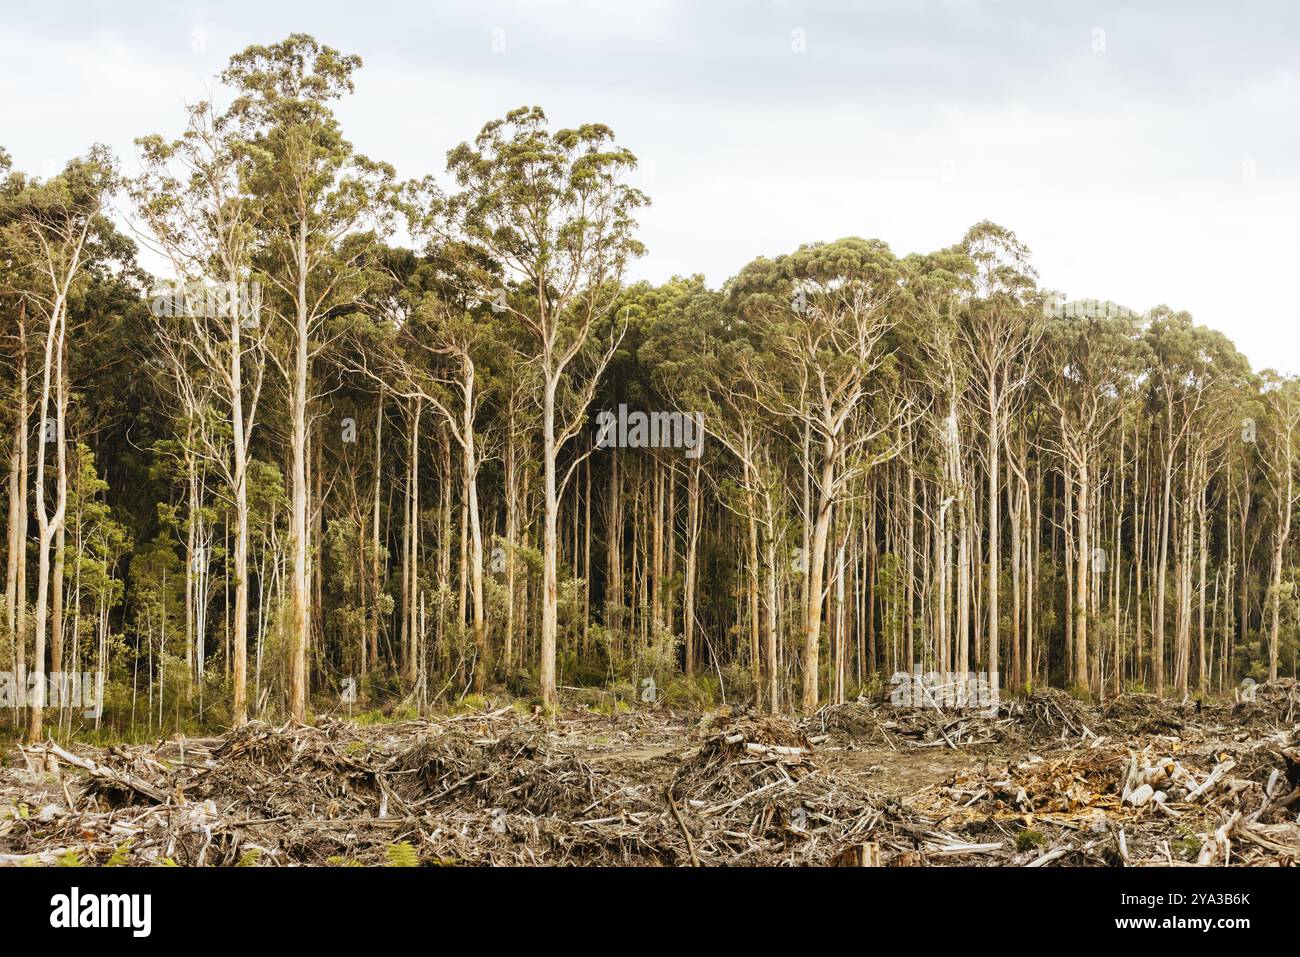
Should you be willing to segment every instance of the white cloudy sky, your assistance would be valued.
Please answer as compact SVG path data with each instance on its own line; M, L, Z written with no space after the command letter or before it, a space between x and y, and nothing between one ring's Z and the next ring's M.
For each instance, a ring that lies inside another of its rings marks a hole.
M649 253L636 274L653 279L700 271L717 285L755 255L781 253L803 242L855 234L883 238L901 255L951 244L971 223L986 217L1013 228L1032 249L1044 284L1074 297L1109 298L1140 309L1164 302L1228 333L1256 364L1300 373L1300 305L1291 290L1300 242L1300 5L1286 2L1118 3L875 2L574 0L567 2L237 2L129 4L7 1L0 10L0 141L21 168L48 174L93 142L106 142L133 168L133 137L149 132L178 133L183 103L208 94L229 53L300 30L365 59L354 96L339 108L347 133L363 152L393 162L403 176L442 170L446 149L475 134L483 122L521 104L541 104L556 123L606 122L643 161L643 185L655 202L641 220Z

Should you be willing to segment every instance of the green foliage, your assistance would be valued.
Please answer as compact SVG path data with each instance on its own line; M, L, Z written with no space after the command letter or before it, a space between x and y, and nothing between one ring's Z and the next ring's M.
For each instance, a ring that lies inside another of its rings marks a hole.
M126 841L116 847L103 866L112 867L117 867L128 866L131 841Z
M887 700L890 686L883 674L876 673L869 676L865 682L847 696L851 699L860 698L867 701L878 702Z
M407 704L388 710L378 708L357 714L352 718L358 725L367 726L394 723L415 719L419 717L418 711L413 704Z
M1180 837L1171 843L1171 851L1183 860L1195 860L1199 854L1204 842L1202 837L1183 824L1179 828Z
M608 716L630 713L635 710L626 699L617 697L611 694L600 698L589 707L592 712Z
M385 856L388 866L395 867L418 867L420 862L418 852L409 842L397 842L387 846Z
M174 637L184 633L185 595L185 568L179 553L179 544L164 520L164 530L155 538L136 548L130 559L130 577L132 584L130 608L134 634L141 645L151 642L157 646L164 644L168 635Z
M100 598L109 610L116 608L124 597L124 582L112 573L120 557L131 551L133 544L125 526L114 520L105 498L110 485L97 473L93 452L83 443L77 443L72 457L68 508L71 543L67 572L88 595Z
M494 704L486 696L479 694L469 694L455 704L452 713L476 713L490 710Z
M682 677L671 679L663 689L662 700L669 707L695 711L706 710L717 702L717 681L706 677L698 677L691 681Z
M239 858L235 866L241 868L259 866L263 853L262 848L248 848Z
M1015 846L1018 853L1026 853L1036 848L1046 845L1047 841L1046 835L1035 829L1026 828L1017 833L1015 840Z
M514 109L447 153L445 196L432 178L402 185L391 166L356 153L335 112L354 87L361 60L298 33L238 52L222 75L223 95L187 110L179 138L142 137L142 174L125 185L151 230L176 248L183 273L230 273L264 287L266 323L241 330L249 435L249 696L257 718L280 717L301 632L290 611L292 403L306 407L310 536L309 673L320 711L338 710L338 679L361 674L361 644L377 629L378 661L367 651L359 724L406 720L425 707L477 711L510 694L525 712L535 707L542 579L542 410L553 408L560 478L557 673L576 699L603 714L656 706L698 709L755 699L748 627L748 527L758 528L763 607L773 578L786 682L799 681L800 593L808 581L801 486L820 487L819 455L836 468L833 537L849 534L854 588L871 567L877 649L932 646L937 554L961 517L972 531L975 605L988 609L988 588L981 338L1028 345L1000 370L1021 391L1007 420L1005 476L1042 492L1032 609L1038 652L1058 688L1076 680L1065 672L1067 464L1086 460L1098 479L1100 539L1159 529L1159 470L1169 456L1178 525L1204 480L1210 505L1208 582L1210 642L1234 635L1229 683L1295 669L1300 650L1300 582L1292 530L1272 573L1271 544L1287 530L1300 424L1300 382L1268 371L1256 375L1225 336L1164 305L1139 318L1106 302L1050 309L1024 244L1006 227L980 221L948 248L898 258L883 240L850 236L752 260L719 289L698 274L625 284L626 266L643 252L635 221L649 199L626 182L638 160L601 122L555 129L540 107ZM49 178L24 176L0 150L0 279L4 399L14 407L20 343L34 390L51 295L66 279L67 501L62 633L64 661L86 671L105 664L103 720L61 715L59 729L97 743L224 727L232 718L233 414L226 391L234 334L205 316L154 316L135 249L103 212L121 182L114 157L98 146ZM585 432L592 412L626 402L633 408L702 412L709 424L709 457L701 462L638 450L591 451ZM497 687L464 697L477 651L458 557L468 545L462 454L467 433L477 438L473 475L483 540L507 555L516 593L499 567L485 576L485 613ZM1087 618L1089 642L1112 675L1116 647L1127 664L1148 653L1154 583L1142 578L1142 608L1123 595L1120 632L1108 614ZM420 496L417 578L410 586L422 625L419 688L399 669L410 608L396 608L406 562L403 507L413 464ZM672 571L655 579L669 613L647 628L647 520L666 474L674 498ZM703 510L697 544L693 681L683 677L687 494ZM184 665L199 619L206 625L203 682ZM602 552L624 537L620 603ZM875 700L885 691L869 662L854 693ZM0 671L14 667L17 644L0 635ZM818 677L830 680L829 629L823 629ZM860 546L859 516L871 516L875 546ZM509 610L515 660L499 660ZM620 528L607 527L613 495L626 507ZM292 375L301 344L309 357L302 387ZM68 236L90 237L75 270ZM1015 626L1007 598L1000 605L1003 641ZM341 418L358 425L358 444L339 438ZM1009 561L995 581L1003 597L1013 591ZM1248 417L1259 441L1239 442L1236 429ZM212 539L192 556L188 536L202 529ZM1111 573L1131 577L1137 566L1119 555ZM26 304L27 340L17 335L17 303ZM412 443L411 410L418 400L425 415ZM1173 611L1182 582L1153 606ZM594 544L590 572L581 560L586 531ZM298 276L298 241L312 266ZM1131 691L1154 680L1124 676Z

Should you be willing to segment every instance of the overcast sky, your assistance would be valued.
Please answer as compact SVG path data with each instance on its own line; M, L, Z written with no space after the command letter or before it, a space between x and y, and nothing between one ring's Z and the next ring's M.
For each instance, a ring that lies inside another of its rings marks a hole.
M875 2L559 2L65 3L6 1L0 11L0 140L20 168L47 176L94 141L109 144L132 171L136 135L179 132L185 102L206 96L230 53L300 30L364 59L355 94L338 108L346 133L363 153L393 162L403 177L442 171L447 150L514 106L540 104L556 124L604 121L642 161L641 184L654 201L640 221L649 252L634 274L654 280L700 271L718 285L753 257L848 235L882 238L900 255L947 246L983 217L1009 226L1031 247L1043 285L1073 297L1107 298L1140 310L1164 302L1228 333L1255 364L1300 374L1300 306L1291 291L1300 255L1300 4L1288 3L1111 3Z

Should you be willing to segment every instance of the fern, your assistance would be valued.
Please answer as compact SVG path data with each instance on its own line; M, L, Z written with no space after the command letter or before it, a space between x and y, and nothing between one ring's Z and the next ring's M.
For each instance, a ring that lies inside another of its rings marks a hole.
M63 867L78 867L82 866L78 852L72 848L57 857L56 862L56 866Z
M388 865L392 867L419 867L418 851L408 842L399 842L388 846L386 850L386 857Z
M259 865L263 853L261 848L251 848L242 854L236 864L236 867L255 867Z
M116 847L112 854L106 862L104 866L113 867L118 867L127 866L128 853L130 849L130 842L128 841Z

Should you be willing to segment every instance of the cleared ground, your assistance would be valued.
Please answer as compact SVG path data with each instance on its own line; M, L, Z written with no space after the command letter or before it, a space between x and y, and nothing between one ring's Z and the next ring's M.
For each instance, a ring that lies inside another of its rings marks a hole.
M0 863L255 865L441 864L624 865L1057 865L1296 864L1300 859L1300 698L1293 680L1258 686L1255 701L1181 705L1130 695L1095 709L1053 690L1005 703L995 716L850 701L797 722L732 708L693 716L655 708L604 716L581 708L565 710L552 724L509 705L435 720L368 726L327 719L309 727L254 724L218 739L173 739L150 746L12 748L0 768Z

